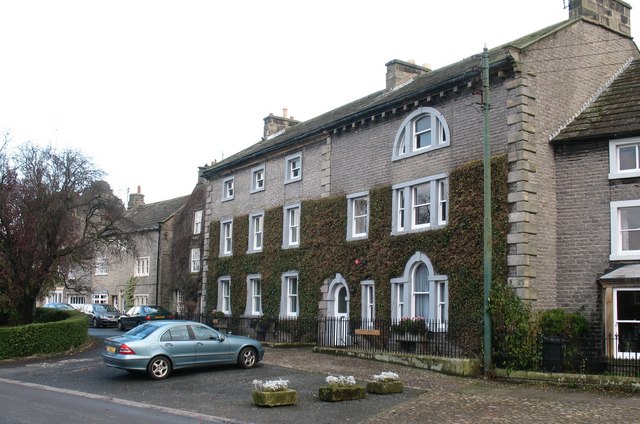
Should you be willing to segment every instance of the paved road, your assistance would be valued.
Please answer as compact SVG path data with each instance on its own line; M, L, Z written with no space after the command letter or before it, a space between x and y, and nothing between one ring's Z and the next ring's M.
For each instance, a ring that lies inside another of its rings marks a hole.
M621 423L640 422L640 395L601 393L539 386L517 385L462 378L378 362L314 353L308 348L282 349L267 348L264 363L251 370L243 370L233 366L178 372L166 381L152 381L145 377L105 367L101 362L98 348L70 357L0 363L0 379L39 384L59 389L72 390L82 396L103 396L141 403L153 410L162 407L232 421L259 423L341 423L345 422L380 423L557 423ZM383 371L396 371L402 378L407 388L403 394L387 396L368 395L364 400L333 403L320 402L317 398L317 391L327 375L353 375L360 383ZM290 380L292 387L298 390L299 401L297 406L269 409L257 408L252 404L250 396L253 379L268 380L280 377ZM98 336L108 334L109 329L96 329ZM69 419L70 423L88 421Z

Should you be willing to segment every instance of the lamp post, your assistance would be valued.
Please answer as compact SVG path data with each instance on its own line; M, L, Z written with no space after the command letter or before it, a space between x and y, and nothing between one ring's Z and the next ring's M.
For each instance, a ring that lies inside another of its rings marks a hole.
M491 368L492 335L491 322L491 318L489 312L489 298L491 290L492 276L492 231L491 208L491 147L489 135L490 104L489 95L490 84L489 79L489 55L487 47L485 45L482 56L482 76L483 86L482 95L483 117L483 146L484 184L483 190L484 194L484 213L483 228L484 250L484 321L483 351L484 355L484 365L485 375Z

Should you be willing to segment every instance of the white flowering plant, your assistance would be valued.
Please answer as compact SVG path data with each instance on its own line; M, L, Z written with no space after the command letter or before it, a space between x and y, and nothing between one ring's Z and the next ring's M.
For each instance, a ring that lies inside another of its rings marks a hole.
M352 376L327 376L325 382L330 386L337 387L352 386L356 385L356 379Z
M268 392L284 391L288 389L289 380L285 380L281 378L277 380L269 380L264 382L260 380L253 380L253 383L255 390L260 391L270 391Z
M374 380L378 382L385 382L400 381L400 379L398 374L393 372L383 372L380 374L374 375Z

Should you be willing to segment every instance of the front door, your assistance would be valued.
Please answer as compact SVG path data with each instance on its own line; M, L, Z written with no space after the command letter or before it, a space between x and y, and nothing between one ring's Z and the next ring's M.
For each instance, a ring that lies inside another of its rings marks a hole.
M343 346L348 344L349 324L348 313L349 315L349 304L348 289L346 284L343 279L342 281L333 283L329 299L332 300L329 311L332 322L328 329L332 333L330 339L333 343L335 345Z

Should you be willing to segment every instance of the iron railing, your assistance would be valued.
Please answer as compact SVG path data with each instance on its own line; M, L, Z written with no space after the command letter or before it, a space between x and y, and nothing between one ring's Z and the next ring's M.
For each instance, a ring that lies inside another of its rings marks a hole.
M371 352L403 353L454 358L481 358L480 343L477 337L460 335L450 329L448 322L416 319L391 320L385 319L366 320L328 317L309 318L267 317L252 318L248 317L216 317L193 313L176 315L180 319L187 319L205 323L223 332L247 336L264 342L281 343L301 343ZM609 335L605 337L584 337L572 339L549 338L540 341L538 361L529 366L531 371L600 374L633 377L640 377L640 337ZM515 362L503 357L494 359L498 367Z

